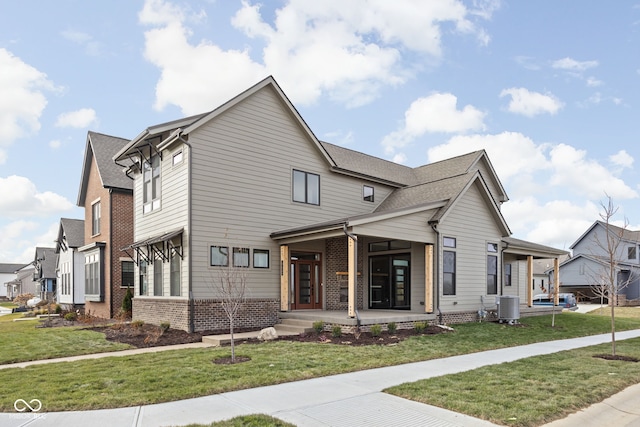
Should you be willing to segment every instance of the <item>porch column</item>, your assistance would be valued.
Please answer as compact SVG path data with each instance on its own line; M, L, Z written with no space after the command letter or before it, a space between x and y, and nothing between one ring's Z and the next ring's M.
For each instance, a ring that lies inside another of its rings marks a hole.
M560 283L559 276L559 259L555 257L554 262L554 305L558 306L559 302L559 294L560 290L559 287Z
M527 256L527 289L526 293L527 301L527 306L532 308L532 303L533 297L532 293L533 279L533 256Z
M356 253L356 249L357 241L349 236L348 241L348 317L353 318L355 317L356 305L356 286L357 274Z
M281 273L280 286L281 287L280 294L281 304L280 311L289 311L289 299L290 291L289 293L290 275L290 256L289 249L288 245L281 245L280 248Z
M424 303L425 309L425 313L433 313L433 249L433 245L427 244L425 247L425 299Z

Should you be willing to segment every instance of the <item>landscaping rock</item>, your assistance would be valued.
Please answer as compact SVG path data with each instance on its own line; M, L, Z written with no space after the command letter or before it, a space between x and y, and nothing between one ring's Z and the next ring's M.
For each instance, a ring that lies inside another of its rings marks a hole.
M268 341L277 339L278 337L277 331L272 327L267 327L269 328L262 329L258 334L257 338L261 341Z

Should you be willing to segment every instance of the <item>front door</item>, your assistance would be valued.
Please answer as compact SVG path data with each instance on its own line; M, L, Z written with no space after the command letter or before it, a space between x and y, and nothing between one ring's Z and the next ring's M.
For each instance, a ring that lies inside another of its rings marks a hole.
M370 279L369 288L369 307L373 309L410 309L410 254L392 254L390 255L371 256L369 259L369 275Z
M291 270L291 291L293 295L291 309L318 309L322 308L322 286L320 253L292 253L290 266Z

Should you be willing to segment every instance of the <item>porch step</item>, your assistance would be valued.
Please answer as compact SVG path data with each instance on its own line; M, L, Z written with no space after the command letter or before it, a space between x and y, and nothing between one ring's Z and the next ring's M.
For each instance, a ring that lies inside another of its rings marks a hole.
M309 321L294 319L282 319L282 323L274 325L278 336L293 336L314 331L313 330L313 322ZM219 335L202 336L202 342L214 346L220 346L230 344L231 340L231 334L223 334ZM253 339L257 338L260 330L246 332L234 333L234 340L239 341L247 339Z
M231 334L223 334L219 335L202 336L202 342L214 346L220 346L230 344L231 340ZM234 340L237 342L242 340L247 339L257 338L259 331L252 331L248 332L234 333Z

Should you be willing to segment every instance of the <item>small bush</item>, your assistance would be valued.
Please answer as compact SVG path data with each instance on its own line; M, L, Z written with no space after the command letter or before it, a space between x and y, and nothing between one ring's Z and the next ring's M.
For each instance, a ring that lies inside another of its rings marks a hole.
M334 338L338 338L342 336L342 330L341 326L337 325L334 325L332 328L332 335Z
M144 321L142 320L135 320L131 322L131 326L135 328L140 328L144 325Z
M60 304L56 304L55 307L54 313L55 312L57 314L61 314L62 312L62 306L61 308Z
M395 334L397 330L397 325L395 322L391 322L387 324L387 329L389 333L390 334Z
M371 336L376 337L380 336L380 335L382 331L382 326L378 324L375 324L370 327Z
M313 328L316 333L319 334L324 331L324 322L322 321L317 321L313 322Z
M160 323L160 328L163 332L167 331L170 327L170 322L166 321Z
M74 312L69 312L64 315L64 319L68 321L75 321L77 317L76 313Z
M426 328L426 322L415 322L414 325L414 329L416 333L423 333Z
M132 309L132 301L133 295L131 291L131 290L130 286L127 290L121 306L122 310L126 313L131 313Z

